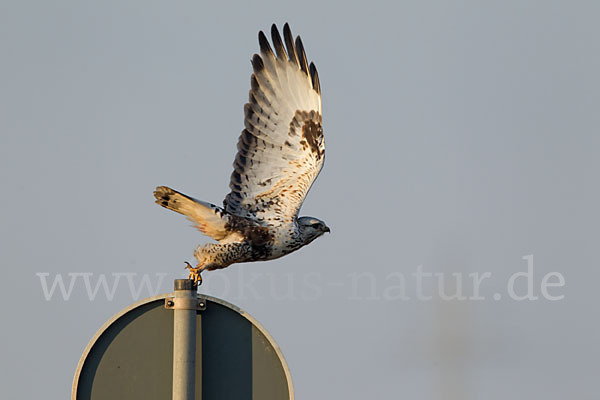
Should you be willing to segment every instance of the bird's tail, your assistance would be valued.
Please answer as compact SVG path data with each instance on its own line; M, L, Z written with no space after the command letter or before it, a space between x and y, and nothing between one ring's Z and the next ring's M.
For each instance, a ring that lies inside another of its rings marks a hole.
M227 222L222 209L212 204L198 200L183 194L165 186L158 186L154 192L156 203L166 208L186 216L193 223L195 227L216 240L220 240L226 237L229 233L225 227Z

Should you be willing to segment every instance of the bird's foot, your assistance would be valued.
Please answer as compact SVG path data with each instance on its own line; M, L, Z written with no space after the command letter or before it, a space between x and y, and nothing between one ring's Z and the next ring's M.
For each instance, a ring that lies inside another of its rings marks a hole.
M202 284L202 280L201 273L203 269L203 268L199 266L197 267L193 267L188 261L185 262L186 266L185 268L190 270L190 275L189 273L188 279L192 280L193 281L195 286L199 286Z

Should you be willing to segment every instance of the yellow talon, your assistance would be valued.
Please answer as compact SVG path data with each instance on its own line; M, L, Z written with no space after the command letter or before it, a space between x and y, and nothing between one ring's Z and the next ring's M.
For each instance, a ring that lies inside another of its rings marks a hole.
M202 278L200 274L201 274L202 268L200 267L193 267L188 261L185 262L186 266L185 268L190 270L190 275L189 273L188 279L192 280L193 281L195 286L198 286L202 284Z

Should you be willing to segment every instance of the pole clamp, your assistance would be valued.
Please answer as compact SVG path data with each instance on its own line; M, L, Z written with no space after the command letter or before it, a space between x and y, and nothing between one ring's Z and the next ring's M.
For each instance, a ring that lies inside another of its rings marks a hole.
M173 310L196 310L201 311L206 310L206 300L202 298L184 298L166 297L165 300L165 308Z

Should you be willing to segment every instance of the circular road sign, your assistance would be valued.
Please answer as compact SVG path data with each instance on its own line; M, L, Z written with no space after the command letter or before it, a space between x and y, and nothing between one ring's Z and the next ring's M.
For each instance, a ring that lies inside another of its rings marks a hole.
M120 311L102 326L88 344L78 364L72 388L72 400L136 399L153 400L171 399L173 379L173 311L165 305L173 292L142 300ZM204 309L196 311L197 330L196 341L196 399L209 400L237 399L294 400L293 388L289 369L278 346L266 330L252 317L237 307L220 299L200 294L197 299Z

